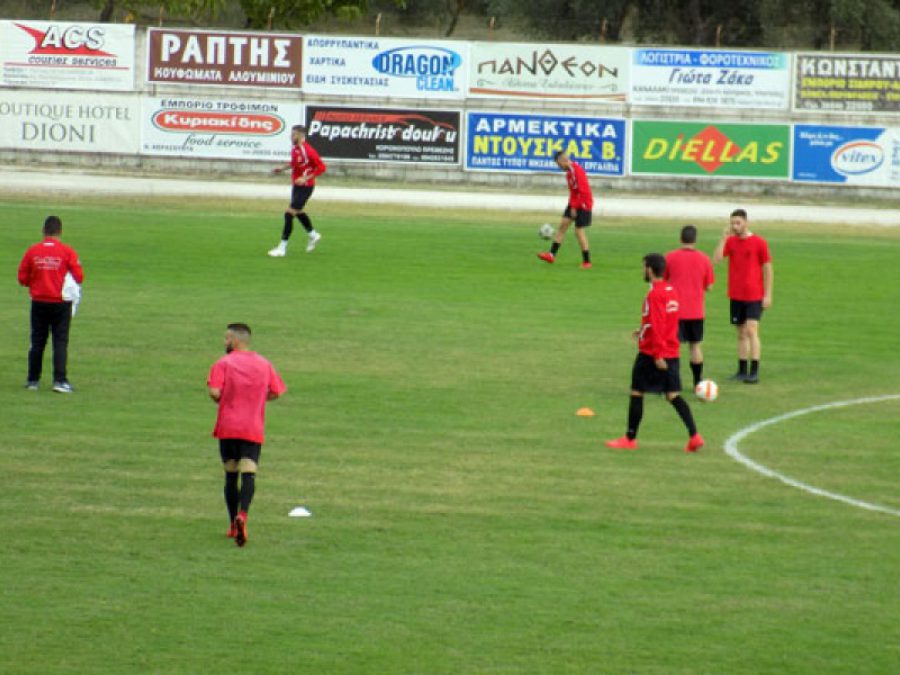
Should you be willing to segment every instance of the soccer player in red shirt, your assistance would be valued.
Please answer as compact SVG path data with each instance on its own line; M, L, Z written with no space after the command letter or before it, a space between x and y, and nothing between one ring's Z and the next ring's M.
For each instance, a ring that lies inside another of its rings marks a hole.
M287 389L283 381L268 360L250 350L251 329L245 323L228 324L224 341L226 354L211 367L207 382L209 395L218 405L218 413L213 436L219 439L221 457L225 472L225 500L231 524L228 534L240 548L247 542L248 511L255 491L255 477L264 440L265 408L267 402L279 398Z
M666 254L666 263L664 279L672 284L677 293L680 305L679 320L679 339L682 343L687 342L690 347L690 364L695 388L702 379L703 359L701 344L704 336L705 294L715 281L711 261L706 254L696 249L697 229L692 225L685 225L681 231L680 239L682 247Z
M767 242L761 237L750 232L746 210L736 209L731 213L729 226L725 230L713 254L713 261L716 265L725 257L729 257L728 282L731 322L737 330L738 371L730 379L752 384L759 382L758 370L761 353L759 333L759 324L764 309L768 309L772 303L774 280L774 270ZM750 369L748 373L748 358L750 362Z
M553 263L566 233L571 223L575 223L575 233L582 252L582 269L590 269L592 266L586 230L591 224L592 219L593 197L586 173L580 165L570 159L565 152L560 151L555 154L554 158L559 168L566 172L566 177L570 195L568 203L563 212L558 230L554 237L549 252L538 253L539 258L548 263Z
M293 218L296 217L308 234L307 252L312 252L321 238L320 234L315 230L309 217L304 210L306 203L313 193L315 185L315 178L326 171L326 166L317 152L306 140L306 126L294 125L291 132L292 147L290 161L273 169L273 173L280 174L287 169L291 169L292 185L292 194L290 206L285 210L283 231L280 243L267 254L273 257L285 257L289 239L293 230Z
M643 415L643 397L645 393L663 393L678 413L688 432L689 439L684 451L696 452L705 442L698 432L689 405L680 395L679 353L680 349L678 334L679 300L676 292L672 285L664 280L665 259L661 254L651 253L644 257L644 279L650 283L650 289L644 301L642 310L641 327L632 334L638 341L638 353L633 367L627 431L625 436L605 442L608 447L616 449L636 450L638 429Z
M84 275L78 255L73 249L61 242L62 222L58 216L48 216L43 225L44 240L30 247L25 253L18 268L18 280L21 285L28 287L32 299L31 314L31 342L28 357L28 372L26 389L37 390L42 371L43 356L48 336L52 331L53 351L53 392L72 394L73 389L67 378L67 349L73 303L63 300L63 286L68 272L78 284L83 283Z

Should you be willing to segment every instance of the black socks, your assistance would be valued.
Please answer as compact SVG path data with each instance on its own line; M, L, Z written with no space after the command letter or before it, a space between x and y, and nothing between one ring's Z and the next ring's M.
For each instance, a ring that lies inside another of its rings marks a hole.
M255 473L241 473L240 502L240 510L247 513L255 491Z
M301 212L297 217L301 224L304 228L307 233L312 232L313 228L311 220L305 212Z
M293 230L293 214L285 212L284 215L284 223L283 232L281 237L283 241L287 241L290 237Z
M229 520L233 521L237 515L240 498L240 492L238 488L238 482L239 474L236 472L225 472L225 479L224 495L229 515Z
M702 379L703 362L697 363L690 362L690 365L693 376L694 384L695 389Z
M555 256L559 249L561 245L561 244L557 242L553 242L551 245L550 250L551 255Z
M627 438L633 441L636 437L643 413L643 396L630 396L628 416Z
M685 425L690 436L694 436L697 432L696 426L690 409L686 401L679 395L670 401Z

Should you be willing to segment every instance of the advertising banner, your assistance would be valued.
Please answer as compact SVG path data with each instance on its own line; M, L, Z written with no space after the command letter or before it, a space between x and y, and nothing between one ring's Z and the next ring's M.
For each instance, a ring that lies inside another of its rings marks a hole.
M134 88L135 26L131 25L33 21L0 21L0 85L36 88L118 90L130 91Z
M671 175L785 179L789 177L790 127L785 124L752 124L697 122L634 121L632 125L632 174L664 174Z
M302 104L262 101L217 100L165 97L143 99L142 115L141 154L208 158L286 161L290 158L290 128L296 124L302 124Z
M302 51L302 37L298 35L269 33L235 32L149 28L147 40L147 71L146 78L148 82L200 85L260 87L300 90L301 81Z
M790 58L787 53L676 49L634 49L631 79L631 103L638 105L685 106L786 109L790 106Z
M624 174L626 133L624 120L592 117L579 117L482 112L468 112L465 168L471 170L519 172L541 172L560 171L554 160L555 153L561 150L566 152L591 175L620 176Z
M465 81L468 43L447 41L388 39L374 37L308 36L305 43L303 73L303 93L349 96L401 97L423 99L463 99L466 91Z
M469 96L562 100L626 101L629 85L629 48L594 46L580 44L539 44L478 42L472 45L469 74Z
M430 163L455 165L460 163L461 115L459 111L338 107L326 106L306 106L306 123L309 141L324 158L368 162Z
M900 187L900 128L796 125L794 129L794 139L793 180L800 181L886 187Z
M852 112L900 112L900 55L800 53L795 56L796 68L794 106L796 110L810 110Z
M137 96L109 92L101 97L86 98L84 94L46 91L6 90L0 98L0 147L22 150L50 150L56 152L69 152L137 154L138 148L140 103Z

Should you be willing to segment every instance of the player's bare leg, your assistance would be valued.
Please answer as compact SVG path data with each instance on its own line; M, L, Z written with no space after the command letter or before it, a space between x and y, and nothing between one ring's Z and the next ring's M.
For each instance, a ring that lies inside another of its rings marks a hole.
M581 266L583 270L591 268L589 249L589 244L585 228L576 227L575 234L582 252L583 262Z
M745 340L750 359L750 369L747 378L743 381L749 384L756 384L759 380L758 372L761 353L761 344L759 336L759 322L756 320L747 320L744 327L745 331Z
M703 354L700 342L689 342L690 352L690 364L694 380L694 388L702 380L703 360Z

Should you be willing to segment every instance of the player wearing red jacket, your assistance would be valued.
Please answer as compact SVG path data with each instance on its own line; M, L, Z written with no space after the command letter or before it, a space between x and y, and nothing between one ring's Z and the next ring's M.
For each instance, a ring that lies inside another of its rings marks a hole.
M48 338L52 331L53 351L53 391L60 393L72 393L73 389L67 378L67 348L73 305L62 297L66 274L70 272L75 281L80 284L85 276L76 251L61 242L62 222L57 216L48 216L43 225L44 240L30 247L25 253L18 268L18 282L23 286L28 287L32 301L30 320L31 324L31 342L28 357L28 372L26 388L37 391L42 371L43 356Z
M211 368L207 382L209 395L218 405L218 413L213 435L219 439L221 459L225 470L225 483L224 494L231 525L228 534L240 547L246 543L248 512L255 490L255 477L264 440L265 410L266 402L279 398L286 390L285 384L268 360L250 349L251 330L248 325L241 323L228 324L225 336L226 356L219 359Z
M767 242L761 237L750 232L746 210L736 209L731 213L729 226L725 230L713 254L714 265L725 258L729 257L728 284L728 295L730 299L731 321L737 331L738 371L729 379L741 381L747 384L756 384L759 380L758 372L761 353L761 344L759 336L759 325L764 309L768 309L772 303L774 280L774 270ZM748 373L748 359L750 368Z
M616 449L637 450L636 438L643 413L643 397L645 393L663 393L678 413L688 432L689 438L685 452L695 452L705 443L698 432L689 405L680 395L679 355L680 345L678 337L679 299L671 284L663 280L665 269L665 259L661 254L651 253L644 257L644 279L652 284L643 305L641 327L633 333L638 342L638 353L633 367L627 432L624 437L605 442L607 446Z
M567 205L564 209L558 230L554 238L549 252L540 252L538 257L548 263L553 263L566 233L571 223L575 223L575 233L582 252L582 269L588 269L592 267L586 230L591 224L592 219L593 197L586 173L580 165L570 159L564 151L558 151L554 158L558 166L565 171L570 195Z
M294 125L291 132L292 147L291 152L291 160L283 165L273 169L273 173L280 174L287 169L291 169L292 185L292 196L290 206L285 210L283 231L280 243L267 254L272 257L285 257L289 239L293 230L293 218L296 217L308 234L307 252L312 252L321 238L320 234L315 230L309 217L304 210L306 203L313 193L315 185L315 178L326 171L326 166L317 152L306 140L306 126Z
M674 286L678 295L680 304L679 323L679 341L689 343L690 353L690 364L695 388L702 379L703 363L703 354L701 345L704 335L705 309L705 294L715 281L711 262L708 256L696 248L697 230L694 225L685 225L681 231L680 239L682 247L666 254L666 266L664 278Z

